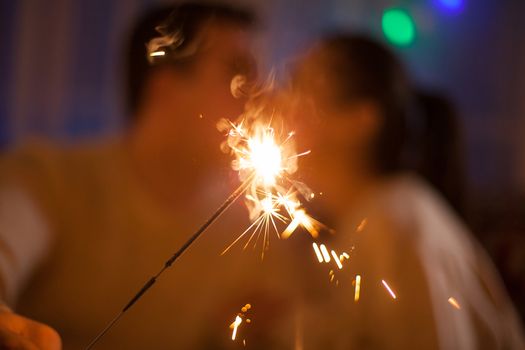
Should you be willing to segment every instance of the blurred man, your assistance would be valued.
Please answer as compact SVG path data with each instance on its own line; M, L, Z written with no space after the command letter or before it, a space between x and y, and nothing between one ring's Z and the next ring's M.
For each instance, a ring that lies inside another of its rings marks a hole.
M130 122L124 137L101 145L62 151L40 146L17 151L3 159L0 166L0 276L2 296L6 305L0 313L0 348L33 349L60 349L60 336L49 327L18 315L6 307L18 299L17 311L58 330L65 348L80 348L86 345L104 324L159 265L209 211L210 205L233 187L227 176L228 164L218 149L223 136L214 127L220 118L234 118L242 112L245 100L232 96L231 81L237 75L253 78L254 66L249 46L253 15L242 10L220 5L185 4L151 13L139 24L130 43L128 55L128 102ZM214 274L201 279L195 271L204 266L202 255L207 251L201 245L202 254L185 260L192 269L184 268L153 292L148 303L135 308L133 317L127 319L101 342L99 348L196 348L218 343L208 328L208 323L197 319L210 309L202 300L214 300L208 294L217 290Z

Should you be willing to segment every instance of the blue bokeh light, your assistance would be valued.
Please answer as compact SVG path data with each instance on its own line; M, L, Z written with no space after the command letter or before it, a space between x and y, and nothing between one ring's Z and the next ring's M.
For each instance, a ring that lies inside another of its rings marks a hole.
M446 10L448 10L452 12L459 12L463 9L465 4L465 0L436 0L436 3L442 8Z

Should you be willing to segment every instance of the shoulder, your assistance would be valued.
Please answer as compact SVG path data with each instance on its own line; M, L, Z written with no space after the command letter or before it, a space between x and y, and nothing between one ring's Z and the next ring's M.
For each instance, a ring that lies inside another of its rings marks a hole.
M90 168L96 165L95 163L109 162L113 162L117 156L120 142L112 142L90 143L69 146L59 146L48 142L40 141L34 141L14 148L3 154L0 158L0 179L11 174L15 176L27 176L38 177L44 175L51 175L59 176L63 173L82 167Z
M386 218L389 223L402 231L408 232L412 234L422 234L432 228L433 231L462 232L468 231L462 221L453 209L448 204L445 199L424 180L415 174L407 173L403 173L390 178L384 181L371 196L371 202L376 214Z
M45 142L38 141L25 144L8 151L0 157L0 190L15 188L24 192L31 198L45 211L53 211L45 214L52 215L58 213L61 205L71 199L71 194L78 192L79 188L88 188L90 182L95 182L99 178L96 174L98 170L104 168L103 163L111 164L115 158L114 153L115 146L108 144L99 144L64 147Z
M59 161L60 155L59 149L48 143L35 141L21 146L17 146L4 154L0 159L0 177L2 184L15 182L17 184L36 181L40 180L44 180Z

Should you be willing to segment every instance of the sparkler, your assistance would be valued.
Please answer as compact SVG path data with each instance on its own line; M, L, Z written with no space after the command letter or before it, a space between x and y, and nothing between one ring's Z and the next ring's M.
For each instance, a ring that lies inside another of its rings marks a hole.
M310 192L305 193L306 186L290 179L285 175L294 173L297 168L296 161L298 157L310 153L294 154L291 139L295 133L289 133L282 143L278 143L274 128L269 123L265 125L253 118L256 122L251 125L243 121L238 124L228 123L230 127L228 132L227 143L236 158L233 163L234 169L239 171L242 183L210 217L164 264L157 274L150 278L129 302L124 307L91 342L86 349L91 349L148 290L153 286L158 279L237 199L246 192L251 217L254 221L251 226L236 239L223 253L236 243L242 237L251 231L251 235L245 247L249 244L256 234L255 245L263 233L263 253L269 246L269 231L272 226L279 237L276 220L285 223L290 221L289 225L283 232L282 237L287 238L300 226L305 228L313 237L317 236L321 224L309 216L302 207L296 192L302 192L307 199L312 197ZM290 184L287 188L278 181L283 180Z
M223 146L224 150L234 155L233 168L239 171L242 179L244 172L251 171L257 174L246 194L246 198L252 224L221 252L224 254L243 238L248 237L243 249L247 248L250 243L255 247L262 238L262 258L270 243L270 232L274 231L279 239L289 238L300 226L309 232L312 237L316 238L323 225L307 214L299 199L299 194L308 201L316 196L309 190L307 186L289 177L297 170L297 159L311 152L295 153L293 141L294 132L280 133L272 126L272 117L268 123L263 122L259 116L260 111L256 111L253 115L247 116L238 123L233 123L227 120L222 120L217 127L221 130L227 132L227 139ZM278 226L287 225L283 230L279 230Z
M251 181L255 178L255 173L253 173L244 180L241 184L223 203L210 217L171 257L167 260L157 274L150 278L136 294L123 308L107 325L91 342L85 349L88 350L92 348L120 319L156 282L161 275L194 243L196 239L200 237L221 215L225 211L244 193L249 186Z

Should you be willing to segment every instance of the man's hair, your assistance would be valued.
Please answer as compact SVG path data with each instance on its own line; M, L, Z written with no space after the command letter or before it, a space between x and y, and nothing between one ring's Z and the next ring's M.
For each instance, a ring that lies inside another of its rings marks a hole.
M212 20L235 25L244 28L251 28L255 22L255 17L253 13L247 10L223 4L200 2L189 2L176 5L166 6L150 10L138 19L132 31L126 49L126 109L128 121L133 121L141 101L144 86L147 79L154 68L165 64L177 65L181 66L192 62L194 52L199 44L199 35L204 26ZM160 53L160 56L150 55L154 52Z

